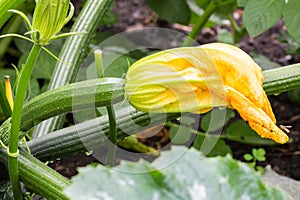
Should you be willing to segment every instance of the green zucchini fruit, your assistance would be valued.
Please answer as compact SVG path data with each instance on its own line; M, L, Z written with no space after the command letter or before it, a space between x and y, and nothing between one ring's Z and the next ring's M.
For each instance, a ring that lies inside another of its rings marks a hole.
M35 193L44 197L47 199L62 199L60 200L66 199L70 199L64 193L64 189L69 186L71 182L66 178L52 169L42 162L28 153L20 149L20 153L18 158L20 169L19 167L20 173L20 180L25 184L27 188L31 190ZM0 153L0 162L7 163L7 157L6 153L3 149Z
M111 105L124 99L124 80L119 78L105 78L101 79L97 79L79 82L60 87L46 92L32 99L24 105L21 122L21 126L20 130L23 132L27 131L42 121L49 118L68 112L83 109ZM8 144L10 129L10 118L0 127L0 140L6 145ZM23 137L25 133L21 133L19 137Z
M85 152L101 145L108 140L109 128L109 120L106 114L100 117L80 123L76 125L55 131L50 134L37 138L28 142L28 145L32 155L42 160L49 160L67 155ZM131 106L129 106L116 111L117 133L117 143L129 135L137 133L148 128L156 125L162 124L167 121L180 117L182 113L170 113L166 115L159 113L153 113L151 114L138 111Z

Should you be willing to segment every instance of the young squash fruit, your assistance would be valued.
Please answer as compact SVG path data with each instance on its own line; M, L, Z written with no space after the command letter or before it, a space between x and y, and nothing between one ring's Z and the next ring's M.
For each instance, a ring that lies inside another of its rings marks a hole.
M279 143L287 143L288 137L280 128L276 126L276 120L265 92L262 87L263 77L261 68L257 65L249 55L240 49L231 45L219 43L212 43L196 47L187 47L171 49L154 54L139 60L130 67L126 76L125 85L125 95L132 105L138 109L147 112L165 112L169 113L180 112L205 113L212 109L212 107L225 106L235 109L239 112L242 118L249 123L250 127L256 131L262 138L269 138Z

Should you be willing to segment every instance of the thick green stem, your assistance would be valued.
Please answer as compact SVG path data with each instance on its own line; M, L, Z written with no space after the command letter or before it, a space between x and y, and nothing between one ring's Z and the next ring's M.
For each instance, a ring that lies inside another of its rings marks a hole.
M12 123L8 153L8 166L9 170L10 178L12 185L14 197L17 200L22 199L22 193L20 187L19 179L18 156L18 147L20 127L22 114L23 104L25 97L27 89L28 82L33 68L36 60L41 49L41 46L37 44L34 44L28 57L26 62L21 71L20 76L17 83L15 99L12 115Z
M274 69L263 71L264 78L263 85L264 89L267 94L279 94L283 92L291 90L300 87L300 63L292 65L291 65Z
M110 144L109 142L108 149L107 159L106 163L110 166L113 166L115 162L116 152L117 132L117 125L115 116L115 112L113 106L114 105L110 106L106 106L107 111L108 115L109 123L109 133L108 137L111 142ZM94 50L94 55L95 59L96 67L98 78L102 78L104 77L103 64L103 54L101 50L96 50L95 52Z
M111 142L108 147L107 162L106 162L109 166L113 166L115 162L116 150L117 135L117 131L115 113L113 106L106 106L107 110L109 119L109 133L108 137Z
M214 1L210 1L209 5L208 5L203 14L199 19L194 26L192 30L188 36L184 41L181 46L189 46L193 44L195 39L209 19L210 17L214 12L216 8Z

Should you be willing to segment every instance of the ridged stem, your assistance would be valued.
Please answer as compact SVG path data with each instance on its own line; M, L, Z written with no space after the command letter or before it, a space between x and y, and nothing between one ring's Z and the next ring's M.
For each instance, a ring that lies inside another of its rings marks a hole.
M295 64L283 67L263 71L264 77L263 86L265 91L268 95L273 94L277 94L300 87L300 63L296 64Z

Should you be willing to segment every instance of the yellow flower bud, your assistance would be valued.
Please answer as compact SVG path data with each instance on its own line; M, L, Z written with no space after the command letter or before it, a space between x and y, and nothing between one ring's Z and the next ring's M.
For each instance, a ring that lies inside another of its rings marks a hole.
M196 47L190 47L178 48L160 52L142 59L133 64L129 69L126 77L125 88L125 95L132 105L138 109L147 112L184 112L203 113L209 111L212 107L221 106L225 106L236 109L244 120L262 137L272 139L279 143L284 143L288 141L288 136L279 128L275 125L276 120L269 102L262 86L263 77L261 68L256 64L250 56L238 48L230 45L218 43L212 43Z
M32 32L32 39L41 45L47 45L50 41L54 39L57 33L61 31L62 27L70 20L73 14L74 10L72 5L69 0L38 0L35 8L33 16ZM68 13L69 10L69 15Z

